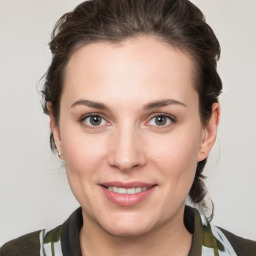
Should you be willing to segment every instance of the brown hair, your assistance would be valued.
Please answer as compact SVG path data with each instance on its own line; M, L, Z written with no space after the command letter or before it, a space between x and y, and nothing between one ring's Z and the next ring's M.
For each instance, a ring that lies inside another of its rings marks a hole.
M72 54L78 49L87 44L102 41L117 43L129 38L134 38L140 35L149 35L154 36L161 40L190 54L195 63L196 69L195 87L199 96L199 108L202 125L206 125L212 113L211 107L214 102L218 102L217 98L221 92L222 88L222 82L216 70L216 63L220 55L220 45L212 29L205 21L204 14L193 4L187 0L90 0L82 3L75 8L74 11L64 14L57 23L53 31L50 46L53 58L50 66L45 76L45 83L42 91L43 95L43 104L44 112L48 114L46 103L51 102L54 117L57 123L59 119L60 101L63 88L63 81L65 73L65 68ZM189 194L192 202L204 206L204 198L207 191L203 181L204 177L202 173L204 167L206 163L206 159L198 163L195 178ZM56 149L52 133L50 139L52 150Z

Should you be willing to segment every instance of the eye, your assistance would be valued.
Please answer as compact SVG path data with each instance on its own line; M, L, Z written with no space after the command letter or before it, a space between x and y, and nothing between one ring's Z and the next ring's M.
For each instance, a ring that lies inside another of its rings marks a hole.
M157 126L167 126L176 121L174 118L169 116L165 114L158 114L160 115L156 115L152 118L150 120L148 123L148 125Z
M89 115L85 116L82 120L83 124L88 127L98 127L106 125L107 123L106 121L102 116L94 114Z

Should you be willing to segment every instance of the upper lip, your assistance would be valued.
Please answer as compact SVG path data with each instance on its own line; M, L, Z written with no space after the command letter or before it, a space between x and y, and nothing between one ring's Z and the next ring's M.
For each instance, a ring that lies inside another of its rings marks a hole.
M111 187L128 188L145 187L152 187L156 185L156 184L151 183L139 182L140 181L128 182L113 181L109 182L106 182L99 184L106 187Z

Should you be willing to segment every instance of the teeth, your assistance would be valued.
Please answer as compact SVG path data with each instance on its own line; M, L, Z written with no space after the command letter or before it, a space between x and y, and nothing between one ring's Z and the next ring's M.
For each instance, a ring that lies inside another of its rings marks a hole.
M112 187L108 187L108 190L112 191L116 193L123 194L134 194L139 193L148 189L148 187L141 187L131 188L125 189L127 188Z
M136 189L134 188L130 188L128 189L127 190L127 194L135 194L136 193Z
M118 193L119 190L118 187L109 187L109 190L113 191L117 193Z
M135 187L135 192L138 193L142 192L142 188L141 187L137 187L136 189Z
M124 194L128 193L127 192L127 189L123 188L119 188L117 193Z

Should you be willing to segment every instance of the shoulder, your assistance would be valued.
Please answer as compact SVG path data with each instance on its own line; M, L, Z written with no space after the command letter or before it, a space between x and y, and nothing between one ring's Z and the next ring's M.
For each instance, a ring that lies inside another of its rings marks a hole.
M216 255L227 256L256 256L256 241L248 240L233 234L232 233L214 225L205 218L205 216L201 214L195 208L186 207L185 213L186 217L184 222L193 235L193 238L191 250L189 256L201 255L202 256Z
M231 256L256 256L256 242L251 240L245 239L234 234L222 228L205 221L201 221L203 222L203 234L204 240L203 245L203 249L206 249L208 247L216 248L218 251L220 255Z
M256 241L254 241L240 237L222 228L219 228L223 233L229 241L236 252L238 256L244 256L242 255L251 256L255 256L256 254Z
M0 249L0 256L11 256L9 255L18 256L26 256L31 255L35 256L46 255L54 255L53 250L59 253L56 255L61 255L61 248L60 237L61 225L49 231L41 230L27 234L10 241L3 245Z
M26 235L24 235L16 239L12 240L5 244L0 249L0 256L11 256L9 255L22 256L32 255L35 256L40 255L40 242L39 238L40 234L41 231L35 231L37 232L30 233Z
M82 226L82 215L81 208L78 208L63 224L56 227L52 229L45 229L34 232L20 237L10 241L2 246L0 249L0 256L42 256L40 255L49 256L76 255L81 255L79 241L79 233Z

